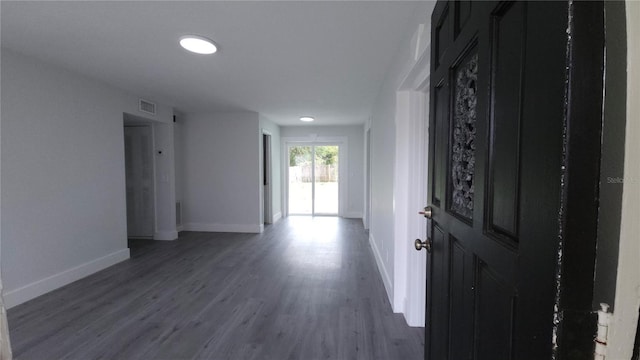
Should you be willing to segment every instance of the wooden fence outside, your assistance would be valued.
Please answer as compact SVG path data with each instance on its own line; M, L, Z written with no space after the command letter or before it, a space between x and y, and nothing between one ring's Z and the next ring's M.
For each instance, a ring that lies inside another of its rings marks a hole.
M338 167L337 163L332 165L316 165L315 171L316 181L319 182L338 182ZM311 165L305 165L301 166L297 166L289 167L289 176L290 182L299 182L308 183L312 181L312 169Z

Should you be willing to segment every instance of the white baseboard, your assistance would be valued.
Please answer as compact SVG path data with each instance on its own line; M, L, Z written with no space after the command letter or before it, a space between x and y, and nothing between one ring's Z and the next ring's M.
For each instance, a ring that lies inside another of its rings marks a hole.
M377 247L376 243L372 234L369 234L369 242L373 252L380 275L381 275L390 304L393 304L393 286L389 275L383 262L382 257Z
M360 212L345 212L342 217L347 218L362 218L363 216L364 215Z
M130 254L129 249L123 249L107 255L56 274L37 281L16 289L8 291L4 294L5 307L10 308L66 285L130 258Z
M158 231L154 233L153 239L156 240L169 241L176 240L178 237L178 231Z
M274 224L282 218L282 212L277 212L279 213L274 214L272 218L272 224Z
M424 310L420 311L414 310L415 306L416 305L411 303L408 298L404 298L404 310L403 315L408 326L413 327L424 327L425 323ZM422 303L422 308L424 308L424 303Z
M247 233L258 233L262 232L263 224L219 224L197 223L188 223L183 226L186 231L218 232L224 232Z

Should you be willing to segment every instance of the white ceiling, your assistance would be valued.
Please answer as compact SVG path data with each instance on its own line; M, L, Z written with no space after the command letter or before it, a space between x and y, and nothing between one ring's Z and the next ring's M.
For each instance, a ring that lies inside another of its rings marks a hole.
M250 2L242 1L190 2L86 2L17 2L1 1L1 31L3 47L59 65L98 79L143 97L148 97L184 112L249 110L259 112L282 125L300 124L299 115L316 116L315 125L363 123L367 118L386 72L402 40L412 34L411 22L417 12L427 18L425 2L393 1L343 1L339 2L317 1ZM178 46L178 37L192 33L212 38L219 45L219 52L211 57L188 53Z

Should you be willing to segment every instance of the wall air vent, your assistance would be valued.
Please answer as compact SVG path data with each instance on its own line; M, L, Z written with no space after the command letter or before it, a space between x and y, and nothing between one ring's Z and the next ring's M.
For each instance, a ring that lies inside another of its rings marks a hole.
M139 111L145 113L152 115L156 115L156 104L147 100L141 99L139 99Z

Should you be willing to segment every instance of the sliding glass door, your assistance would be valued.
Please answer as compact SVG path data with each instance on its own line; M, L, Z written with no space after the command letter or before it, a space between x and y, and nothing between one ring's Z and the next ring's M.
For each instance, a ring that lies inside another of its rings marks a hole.
M315 214L322 214L337 215L338 213L338 158L339 149L337 145L326 145L322 146L315 146L314 149L314 197L313 206Z
M313 215L313 196L312 175L313 159L312 154L313 150L313 146L289 146L288 191L288 208L289 214L298 214Z
M288 146L289 165L288 170L288 211L290 215L339 215L339 188L338 184L339 176L339 145L328 144L326 145L292 145Z

